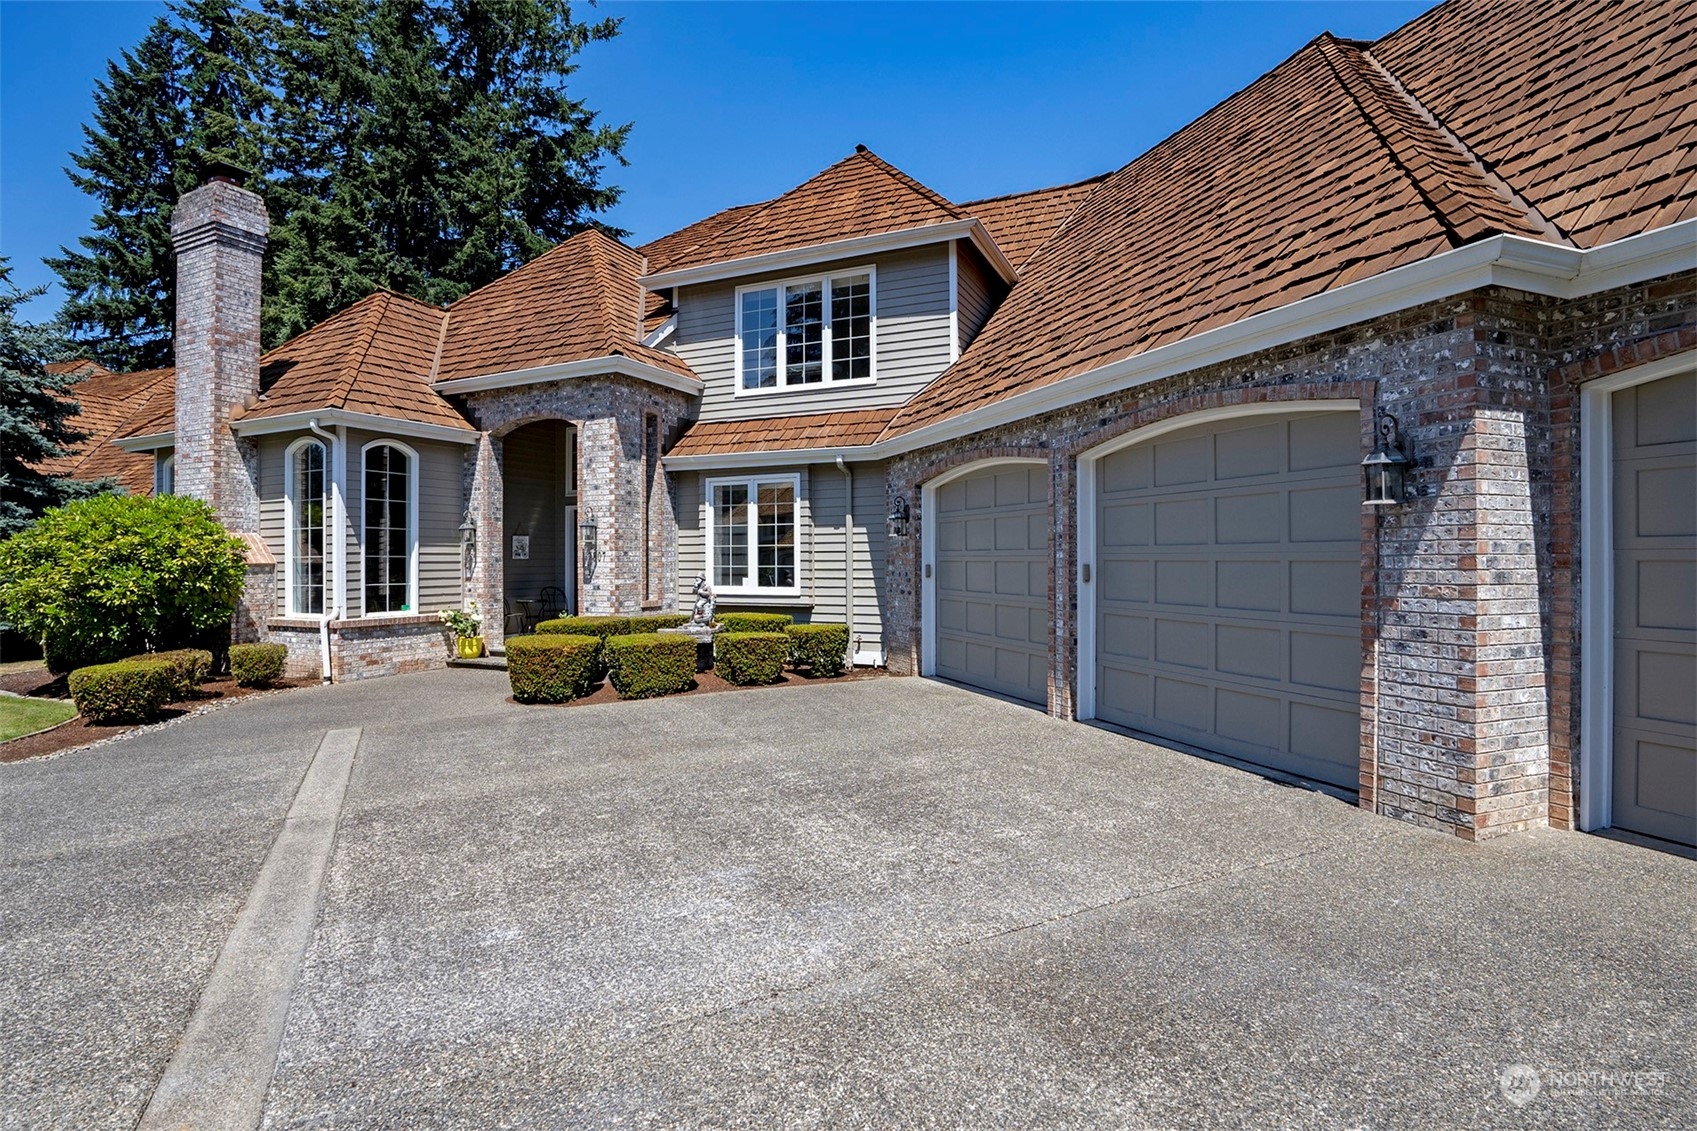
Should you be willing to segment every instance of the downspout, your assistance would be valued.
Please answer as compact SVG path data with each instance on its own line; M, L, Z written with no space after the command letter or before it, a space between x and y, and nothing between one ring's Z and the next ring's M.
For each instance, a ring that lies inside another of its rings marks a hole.
M855 634L855 584L854 569L853 472L840 454L835 460L837 468L844 476L845 488L845 507L844 524L845 546L845 619L848 632L847 654L846 659L848 666L852 669L858 649L858 641Z
M309 431L326 442L330 456L326 469L331 485L331 520L334 524L331 532L332 574L332 597L320 619L320 642L322 683L332 683L332 675L329 624L339 615L344 587L342 580L343 558L343 505L340 476L335 474L336 460L341 450L337 437L322 428L315 417L307 422Z

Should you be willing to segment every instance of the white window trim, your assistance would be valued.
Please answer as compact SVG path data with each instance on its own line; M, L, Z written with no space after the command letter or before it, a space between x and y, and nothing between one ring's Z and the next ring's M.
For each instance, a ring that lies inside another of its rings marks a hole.
M416 449L393 438L380 438L364 444L360 451L359 471L360 497L360 591L362 619L380 619L411 616L420 614L419 585L419 532L420 460ZM408 545L407 609L394 611L368 611L365 607L367 580L365 575L366 551L369 544L369 532L366 525L365 462L370 449L389 445L408 457L408 497L407 501Z
M174 452L168 455L157 453L154 470L154 495L169 495L175 493L175 477L176 457ZM168 477L170 481L169 488L166 483Z
M327 615L333 600L327 589L324 599L325 611L320 613L304 612L296 607L294 579L295 551L294 525L297 501L294 461L298 452L309 445L319 447L323 453L324 473L323 521L325 528L325 576L327 580L333 577L332 509L331 502L330 454L325 443L314 437L304 437L287 445L284 456L283 529L284 601L285 615L289 617L317 617Z
M704 484L703 504L706 553L705 574L714 588L716 597L799 597L802 592L803 561L802 556L803 541L802 487L799 473L741 476L725 476L707 479ZM719 586L716 581L715 528L715 491L721 485L741 485L749 488L746 518L749 531L749 576L754 576L758 569L758 551L755 508L757 504L757 487L770 484L786 484L791 486L795 518L795 585L787 587L762 587L754 584L738 586Z
M734 395L740 397L805 392L816 393L833 388L870 386L876 384L878 365L878 285L875 265L867 264L748 284L735 288L733 300L735 329L733 342L734 362ZM830 355L830 313L828 297L822 296L824 321L823 340L825 348L822 363L826 376L820 382L783 384L784 360L783 304L780 296L778 307L778 337L777 352L780 383L770 388L745 388L743 381L743 299L744 293L784 288L816 281L826 288L830 279L864 273L868 278L870 323L869 330L869 372L866 378L836 381L829 379Z

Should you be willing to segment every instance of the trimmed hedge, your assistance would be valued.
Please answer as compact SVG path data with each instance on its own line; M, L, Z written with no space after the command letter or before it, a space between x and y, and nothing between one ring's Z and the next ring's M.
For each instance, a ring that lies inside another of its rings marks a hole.
M715 673L728 682L740 685L769 684L781 678L784 664L791 652L791 639L783 632L731 632L718 635L715 639Z
M149 657L75 669L68 677L68 687L80 714L90 722L98 725L153 722L158 718L161 710L172 698L177 676L171 662Z
M697 644L690 636L678 634L647 633L643 634L611 636L604 641L603 650L609 678L621 698L630 699L654 697L686 690L694 680L697 668Z
M562 703L586 694L597 676L596 667L602 645L600 638L591 635L539 634L506 638L505 644L509 678L514 698L519 703Z
M791 662L798 667L807 667L814 676L833 677L843 674L845 657L849 642L849 634L847 625L811 623L790 626L785 629L791 645Z
M177 701L186 699L193 694L211 671L214 660L212 652L202 649L185 648L137 655L126 658L133 661L155 659L163 660L170 664L173 674L172 700Z
M728 612L717 615L716 622L727 633L782 633L792 624L793 618L790 614L753 612Z
M287 657L287 647L281 644L245 643L231 645L230 650L230 663L232 676L239 685L247 687L265 686L281 678Z
M542 622L536 626L535 635L585 635L602 638L655 632L662 628L676 627L687 623L690 618L687 614L662 613L637 616L570 616Z

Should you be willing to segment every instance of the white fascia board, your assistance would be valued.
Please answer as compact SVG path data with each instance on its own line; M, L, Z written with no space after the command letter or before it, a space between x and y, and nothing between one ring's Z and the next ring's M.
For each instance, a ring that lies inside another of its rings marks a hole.
M389 435L466 444L476 443L480 435L477 431L371 414L335 409L324 409L239 420L232 423L231 429L240 436L256 436L306 430L310 422L317 421L323 427L346 426Z
M657 347L676 332L678 322L677 315L673 314L666 319L661 325L642 339L642 345L652 348Z
M669 471L735 470L834 463L839 457L846 462L861 462L876 459L872 444L863 446L722 453L691 456L664 456L661 461Z
M978 220L964 219L897 231L847 239L686 268L640 277L639 283L651 290L744 277L749 275L803 268L842 259L858 258L962 238L982 239L994 249ZM1012 268L998 250L992 258L993 263L999 260L998 270L1006 268L1012 281Z
M612 375L628 377L678 391L699 395L703 389L699 379L685 376L620 355L601 357L527 369L437 382L433 387L439 393L463 394L546 382Z
M113 440L112 443L123 451L135 453L153 451L162 448L174 446L174 431L154 434L133 436Z
M1497 236L1255 315L1204 333L1087 371L871 445L872 458L887 458L1254 353L1493 285L1561 298L1573 298L1697 267L1697 219L1585 251L1513 235Z

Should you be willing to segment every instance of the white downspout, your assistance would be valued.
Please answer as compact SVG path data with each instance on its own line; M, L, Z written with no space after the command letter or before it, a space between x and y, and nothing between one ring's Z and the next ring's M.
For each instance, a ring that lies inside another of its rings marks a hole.
M858 646L855 630L855 584L854 569L853 472L840 454L835 461L838 470L843 474L845 483L845 506L844 525L845 547L845 618L848 634L846 663L853 668Z
M345 597L345 532L341 464L344 454L344 445L339 438L322 428L316 418L308 420L308 429L328 444L330 455L329 468L331 487L331 510L330 519L333 524L330 541L332 557L332 594L325 611L320 617L320 642L322 683L332 683L332 673L329 623L340 616Z

